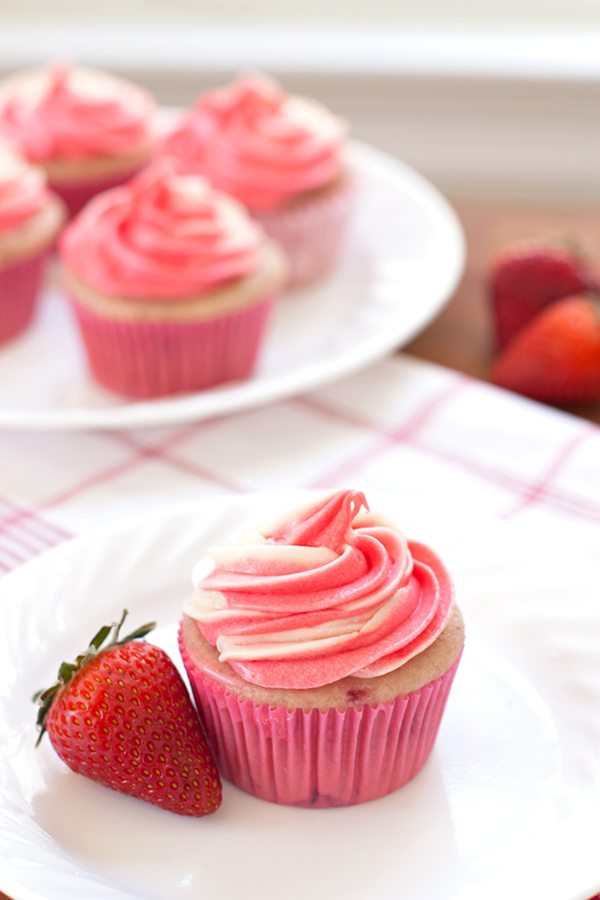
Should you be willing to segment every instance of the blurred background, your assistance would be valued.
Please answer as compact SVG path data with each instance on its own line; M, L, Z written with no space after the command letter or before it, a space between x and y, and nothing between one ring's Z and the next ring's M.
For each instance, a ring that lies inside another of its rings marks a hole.
M417 3L400 0L350 0L286 2L279 0L109 0L92 4L84 0L0 0L0 72L57 58L106 67L146 83L164 103L187 105L206 85L219 83L234 70L260 67L281 78L288 89L314 95L349 118L354 135L389 150L422 171L452 196L588 203L598 199L598 161L600 150L600 4L595 0L423 0Z

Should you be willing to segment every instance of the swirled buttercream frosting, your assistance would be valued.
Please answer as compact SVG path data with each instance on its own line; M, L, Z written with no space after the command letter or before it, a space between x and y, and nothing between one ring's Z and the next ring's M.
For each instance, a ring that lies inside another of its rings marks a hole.
M197 297L252 273L257 267L262 233L239 204L215 190L200 176L178 174L171 160L159 160L125 185L106 192L93 199L65 231L61 244L61 253L67 268L95 290L111 296L163 301Z
M0 148L0 231L18 228L23 225L42 209L47 202L49 195L47 190L43 171L28 164L10 151Z
M329 684L350 675L365 678L380 676L398 668L432 644L447 624L454 601L451 579L439 558L425 545L407 540L389 521L369 512L363 493L346 490L333 493L268 529L248 533L235 545L211 549L194 570L195 591L183 608L185 613L197 621L202 636L219 651L219 660L228 663L245 681L270 688L307 689Z
M277 85L263 76L242 77L230 86L205 93L166 140L165 151L179 159L186 169L206 175L216 187L231 194L255 212L276 209L298 195L320 188L334 181L341 174L343 144L346 132L345 124L320 105L302 97L288 95Z
M120 155L139 151L149 141L155 108L152 98L141 88L103 73L85 69L73 69L65 65L56 65L49 69L27 73L8 82L0 93L0 136L12 143L31 161L41 163L53 160L77 160L91 157Z

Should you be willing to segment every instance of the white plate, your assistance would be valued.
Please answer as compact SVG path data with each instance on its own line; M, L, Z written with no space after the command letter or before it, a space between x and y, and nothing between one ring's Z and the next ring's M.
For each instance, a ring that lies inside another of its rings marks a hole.
M0 350L0 427L50 429L129 428L200 419L248 408L311 389L359 369L408 342L433 318L453 291L464 265L464 242L461 228L452 209L435 189L412 169L373 148L355 143L350 147L350 163L357 174L358 194L354 219L335 273L312 288L292 292L278 304L255 377L186 396L146 402L127 402L101 389L90 378L70 315L58 290L49 290L33 326L22 338Z
M105 531L58 548L7 577L0 585L0 743L6 750L0 793L0 888L20 898L90 898L136 897L268 900L396 898L466 900L501 898L559 900L589 895L599 874L597 810L600 806L600 618L597 565L563 547L559 553L505 525L443 518L407 497L374 498L378 507L402 520L411 535L431 541L453 569L467 625L467 646L432 758L412 783L384 799L348 809L308 810L280 807L253 798L225 783L223 807L215 816L197 820L179 817L108 790L68 771L54 754L47 740L35 751L33 691L50 680L59 661L79 651L98 625L117 616L126 604L134 624L156 617L161 624L154 640L176 655L176 625L182 600L189 589L191 567L205 548L290 498L266 494L207 501Z

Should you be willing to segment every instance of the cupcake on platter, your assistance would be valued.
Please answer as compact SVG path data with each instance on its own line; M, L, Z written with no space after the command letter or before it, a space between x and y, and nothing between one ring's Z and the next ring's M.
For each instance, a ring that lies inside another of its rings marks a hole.
M49 68L18 73L0 83L0 137L11 144L30 161L44 168L50 185L66 204L70 214L74 215L96 193L124 182L147 163L155 153L157 138L154 101L146 91L131 83L102 72L59 64Z
M391 523L368 510L363 493L345 490L332 493L266 528L245 533L239 543L210 550L194 571L195 594L185 603L180 632L180 648L199 709L223 775L248 792L272 802L311 807L343 806L364 802L388 794L415 777L431 752L463 646L464 630L448 572L438 557L425 545L407 540Z
M95 197L64 231L60 246L66 285L82 335L92 373L101 384L115 392L135 398L148 398L206 388L221 382L247 378L253 371L271 309L288 275L285 259L278 247L268 239L237 202L215 190L200 176L179 174L172 160L159 160L126 184Z
M167 138L163 150L180 160L187 170L202 173L218 188L235 196L285 250L291 262L291 282L296 285L308 283L327 273L333 266L349 215L353 188L344 153L346 125L319 104L302 97L288 95L274 82L262 76L253 75L240 78L230 86L206 92Z
M44 171L30 165L6 148L0 148L0 343L4 343L22 332L32 319L43 282L44 274L52 247L65 218L65 210L60 200L47 189Z

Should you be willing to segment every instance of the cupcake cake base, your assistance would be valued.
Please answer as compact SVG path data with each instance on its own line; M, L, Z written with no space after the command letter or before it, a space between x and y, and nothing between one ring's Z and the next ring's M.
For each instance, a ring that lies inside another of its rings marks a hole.
M94 290L67 268L64 276L67 292L84 345L89 366L94 377L101 385L115 393L136 399L148 399L202 390L218 384L245 379L252 375L265 335L269 317L286 277L286 263L279 249L269 241L260 250L259 267L255 273L227 284L207 294L174 302L113 297Z
M447 627L431 646L397 670L371 679L347 677L331 685L310 690L269 690L245 682L225 663L219 663L217 651L202 636L193 618L183 618L179 637L181 653L202 719L223 776L247 792L270 802L313 808L353 805L381 797L406 784L420 771L431 753L463 647L464 629L461 614L455 607Z

